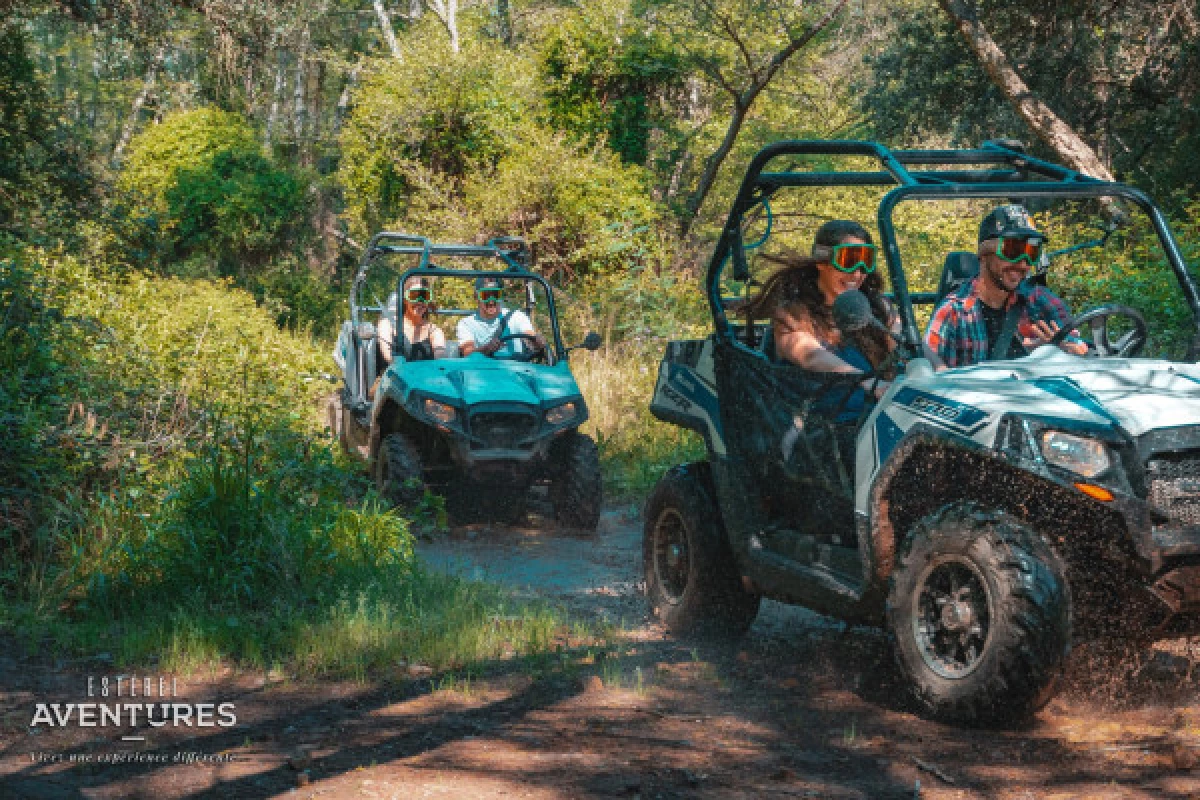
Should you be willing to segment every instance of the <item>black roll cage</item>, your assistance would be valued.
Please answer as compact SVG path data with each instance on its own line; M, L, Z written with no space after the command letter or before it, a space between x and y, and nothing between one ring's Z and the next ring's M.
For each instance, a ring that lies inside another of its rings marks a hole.
M382 311L373 307L359 306L358 294L375 259L381 255L407 255L419 257L417 265L404 271L397 280L397 295L401 297L403 284L411 277L450 277L460 279L491 277L536 282L542 286L546 295L556 362L565 359L566 353L561 337L552 287L542 276L527 269L533 255L522 237L499 237L489 240L485 246L451 243L435 243L425 237L401 232L384 231L374 234L365 249L352 285L349 300L352 324L357 328L361 321L360 310ZM431 259L436 256L497 259L505 265L503 269L492 270L478 269L455 269L438 266ZM444 313L464 313L463 310L449 310Z
M742 216L783 187L895 186L879 203L877 222L905 342L914 349L921 343L913 310L913 302L933 303L933 293L909 293L892 220L894 208L905 199L930 200L1029 197L1065 198L1116 197L1131 201L1149 216L1193 315L1194 330L1187 360L1200 359L1200 294L1166 219L1154 202L1142 191L1122 183L1102 181L1026 154L1013 142L986 141L978 149L892 150L880 143L864 141L792 140L774 143L763 148L752 159L716 245L706 275L706 291L717 334L730 340L732 335L720 294L720 277L726 261L732 258L733 280L744 281L750 277L742 237ZM878 158L882 171L810 171L765 172L770 161L786 156L864 156ZM922 170L909 167L995 165L993 169Z

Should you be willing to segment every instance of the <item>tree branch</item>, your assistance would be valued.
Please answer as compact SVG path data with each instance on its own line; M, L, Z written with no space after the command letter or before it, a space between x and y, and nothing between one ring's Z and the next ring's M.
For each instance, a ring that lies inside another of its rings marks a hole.
M1112 175L1090 146L1026 85L979 19L973 3L969 0L938 0L940 6L947 13L989 77L1006 98L1020 117L1036 135L1074 170L1104 180L1113 180Z
M715 181L721 165L732 149L748 113L754 102L782 66L797 52L808 44L838 16L848 0L837 0L824 16L808 28L798 37L791 39L786 46L773 56L761 73L753 75L750 85L743 91L734 95L733 107L728 127L720 145L705 161L705 165L695 190L689 195L681 225L681 233L687 234Z

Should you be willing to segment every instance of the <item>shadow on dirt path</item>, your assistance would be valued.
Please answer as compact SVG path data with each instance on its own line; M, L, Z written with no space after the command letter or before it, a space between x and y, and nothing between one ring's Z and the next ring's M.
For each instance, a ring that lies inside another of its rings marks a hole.
M1192 748L1200 742L1200 704L1179 655L1146 661L1126 682L1123 711L1101 708L1086 687L1059 698L1025 730L971 731L925 721L906 710L882 633L843 626L799 609L768 603L747 638L737 643L676 641L646 619L640 591L640 525L635 508L607 510L597 535L572 535L545 526L462 528L419 546L426 566L506 583L520 594L566 606L577 616L622 626L614 645L476 665L470 673L391 681L293 684L244 675L197 676L189 689L189 701L235 702L239 722L231 729L189 730L190 738L149 730L146 744L124 744L94 728L30 735L28 726L35 702L79 702L80 673L55 671L53 679L10 653L0 655L2 742L0 749L0 798L447 797L575 797L1054 798L1182 798L1200 795ZM142 761L113 765L97 759L123 752ZM180 753L204 755L201 763L174 763ZM37 753L65 755L65 761L37 760Z

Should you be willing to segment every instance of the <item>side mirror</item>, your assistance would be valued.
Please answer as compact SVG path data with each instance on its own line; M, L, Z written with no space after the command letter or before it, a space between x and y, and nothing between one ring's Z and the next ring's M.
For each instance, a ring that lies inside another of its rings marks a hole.
M582 343L571 349L576 349L580 348L592 351L599 349L603 342L602 337L597 333L593 331L586 334Z

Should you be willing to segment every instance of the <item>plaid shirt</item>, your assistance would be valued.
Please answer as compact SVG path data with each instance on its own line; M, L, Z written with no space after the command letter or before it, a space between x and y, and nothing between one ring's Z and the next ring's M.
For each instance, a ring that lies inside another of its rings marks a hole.
M975 278L947 296L934 312L925 336L926 343L949 368L968 366L987 360L989 356L989 345L986 326L976 285L979 278ZM1017 327L1017 336L1022 339L1035 338L1033 321L1054 321L1061 327L1066 325L1072 317L1064 301L1044 287L1023 282L1010 296L1006 310L1016 301L1023 304ZM1081 342L1077 337L1068 335L1068 341Z

